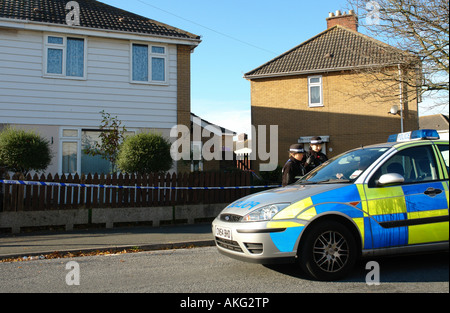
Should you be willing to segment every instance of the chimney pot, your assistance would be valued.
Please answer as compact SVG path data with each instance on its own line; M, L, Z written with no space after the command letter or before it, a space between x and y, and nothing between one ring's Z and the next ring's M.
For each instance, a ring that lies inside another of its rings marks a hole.
M347 15L344 11L343 14L340 10L336 10L334 15L331 11L326 19L327 21L327 28L330 28L336 26L334 25L338 25L346 27L354 31L358 31L358 18L354 12L353 10L350 10Z

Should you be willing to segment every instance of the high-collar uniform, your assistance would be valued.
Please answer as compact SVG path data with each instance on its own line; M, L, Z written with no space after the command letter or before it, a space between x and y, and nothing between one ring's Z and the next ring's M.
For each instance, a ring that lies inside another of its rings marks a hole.
M328 160L327 156L321 152L316 152L312 150L310 150L305 156L305 165L306 173L310 172L312 170L323 163Z
M283 187L290 184L294 183L298 178L295 177L297 177L305 175L305 169L301 162L291 156L290 156L288 161L285 164L282 170L282 185Z

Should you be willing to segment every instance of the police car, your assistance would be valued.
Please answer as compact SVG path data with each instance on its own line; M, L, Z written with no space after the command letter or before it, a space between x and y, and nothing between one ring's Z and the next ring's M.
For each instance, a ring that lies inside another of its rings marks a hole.
M238 200L226 207L213 222L213 232L218 250L223 254L241 260L265 264L265 263L297 261L306 273L319 280L335 280L343 277L350 271L359 257L440 250L449 250L449 141L440 140L436 130L419 130L390 136L387 143L367 146L346 152L329 160L291 185L254 194Z

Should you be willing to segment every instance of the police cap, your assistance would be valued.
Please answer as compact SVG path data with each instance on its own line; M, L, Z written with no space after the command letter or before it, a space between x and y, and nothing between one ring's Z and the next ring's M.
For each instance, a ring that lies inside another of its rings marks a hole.
M292 153L305 153L304 148L302 144L294 144L290 146L290 150L288 150Z

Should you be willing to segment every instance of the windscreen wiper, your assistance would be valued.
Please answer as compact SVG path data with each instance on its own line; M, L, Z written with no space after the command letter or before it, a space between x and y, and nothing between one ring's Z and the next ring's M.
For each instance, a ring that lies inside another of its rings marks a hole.
M323 184L336 183L347 183L352 182L352 180L346 179L326 179L328 180L324 180L316 182L318 184L325 183Z

